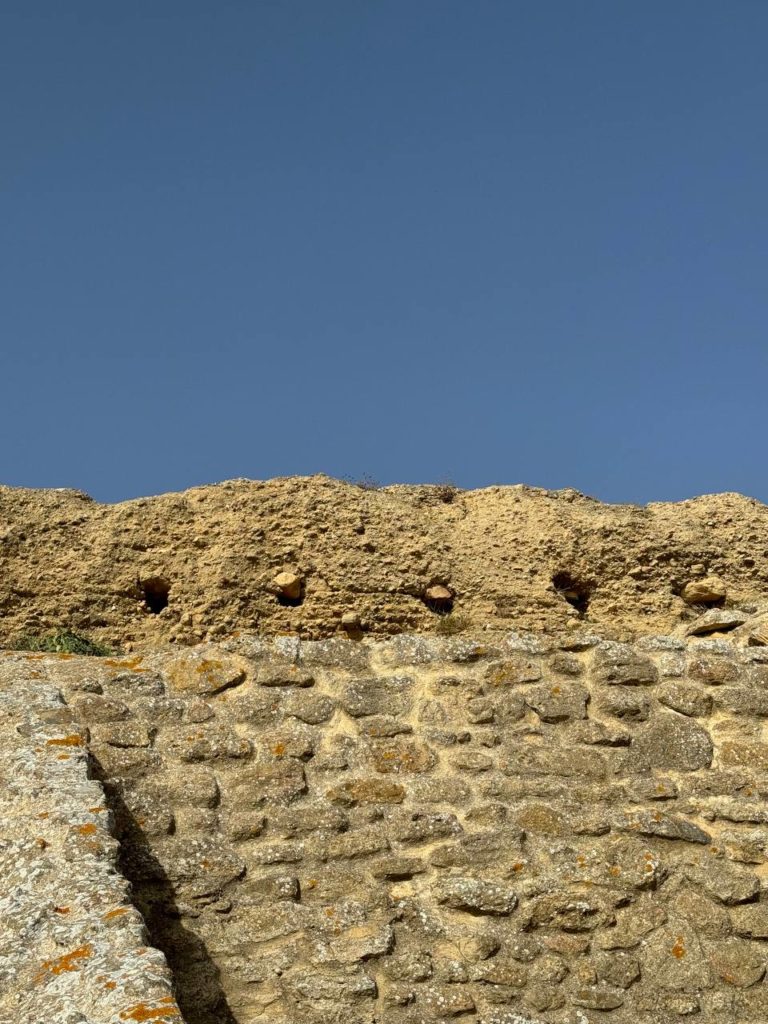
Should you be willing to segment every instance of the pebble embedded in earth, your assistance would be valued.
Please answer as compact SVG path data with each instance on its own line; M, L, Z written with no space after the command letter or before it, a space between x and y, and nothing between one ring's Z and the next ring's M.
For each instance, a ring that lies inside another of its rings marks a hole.
M683 600L689 605L704 604L712 604L724 600L727 595L727 588L725 584L719 577L710 576L703 579L690 581L684 587L681 595Z
M296 600L301 596L302 584L302 580L301 576L293 572L285 571L278 574L273 581L273 585L276 591L283 597L290 600Z

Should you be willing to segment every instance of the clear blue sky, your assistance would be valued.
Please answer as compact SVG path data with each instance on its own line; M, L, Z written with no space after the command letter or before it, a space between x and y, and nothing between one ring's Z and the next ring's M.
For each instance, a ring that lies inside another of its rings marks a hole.
M0 310L2 337L0 482L18 485L78 487L109 501L229 478L315 473L416 483L451 478L461 486L522 482L549 487L572 486L606 500L646 502L734 489L767 500L768 388L768 4L763 0L142 0L5 0L0 11Z

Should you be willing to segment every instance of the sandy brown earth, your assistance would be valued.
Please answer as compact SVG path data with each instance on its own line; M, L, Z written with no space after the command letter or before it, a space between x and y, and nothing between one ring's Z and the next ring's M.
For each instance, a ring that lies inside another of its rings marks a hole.
M768 506L738 494L709 495L674 504L605 505L570 489L556 492L522 486L494 487L468 492L433 486L364 487L318 476L257 482L240 480L111 505L98 504L81 492L0 487L0 644L64 625L115 645L170 642L191 643L243 629L268 634L295 633L316 639L343 631L342 614L356 613L366 634L388 634L404 631L511 629L559 632L576 626L619 638L679 630L702 609L689 607L679 595L686 582L715 574L728 586L726 605L754 610L768 601ZM282 571L301 576L302 596L290 605L276 595L272 580ZM424 602L426 588L441 583L456 596L450 618Z

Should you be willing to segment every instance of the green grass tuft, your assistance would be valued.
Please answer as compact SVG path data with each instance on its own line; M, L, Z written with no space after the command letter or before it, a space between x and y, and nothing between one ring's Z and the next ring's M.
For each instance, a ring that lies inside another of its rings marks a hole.
M453 611L436 618L434 625L434 632L440 636L451 636L456 635L465 631L470 627L470 619L466 616Z
M113 655L115 652L107 646L94 641L83 635L65 628L61 628L42 636L22 635L14 645L14 649L22 651L49 653L63 653L79 655L100 657Z

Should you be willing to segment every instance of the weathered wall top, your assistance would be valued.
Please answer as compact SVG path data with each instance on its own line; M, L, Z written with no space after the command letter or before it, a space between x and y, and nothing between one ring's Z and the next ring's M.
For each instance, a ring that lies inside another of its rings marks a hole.
M768 600L768 508L736 494L706 496L678 504L609 507L570 490L555 492L519 486L463 492L451 487L360 487L321 477L235 482L112 505L99 505L78 492L0 488L0 642L65 624L116 645L170 642L190 644L244 630L319 638L359 629L373 636L444 627L444 614L453 605L452 629L524 629L557 634L584 623L602 635L624 640L644 634L683 631L696 611L715 603L750 612ZM715 588L686 593L685 586L718 576Z
M105 915L125 906L125 890L117 875L93 885L112 848L103 823L101 789L84 778L82 747L74 742L51 760L47 740L87 734L92 774L100 780L120 844L119 864L154 945L167 957L186 1024L433 1024L462 1020L485 1024L670 1024L691 1017L705 1024L763 1024L768 1018L768 733L768 652L722 639L647 637L630 646L576 632L566 641L510 633L487 640L400 636L385 642L273 640L243 635L221 643L114 659L8 655L2 662L3 694L19 726L11 744L13 764L31 765L6 797L20 823L4 841L27 911L7 917L6 960L17 971L10 1020L38 1024L16 1012L30 990L40 1021L174 1019L166 1016L126 1017L129 996L103 1010L74 1004L80 1017L51 1016L39 1000L80 997L85 959L54 979L43 965L91 942L102 981L129 985L141 927L132 911L116 916L107 934ZM157 1015L171 1006L162 958L148 950L158 989L140 995ZM52 857L63 886L31 889L27 877ZM62 714L49 687L61 690L74 721L54 725L30 704ZM49 822L50 794L64 785L72 793ZM99 924L85 936L74 925L83 918ZM50 845L41 853L28 846L40 836ZM95 836L105 854L82 846ZM63 901L83 915L60 915Z

